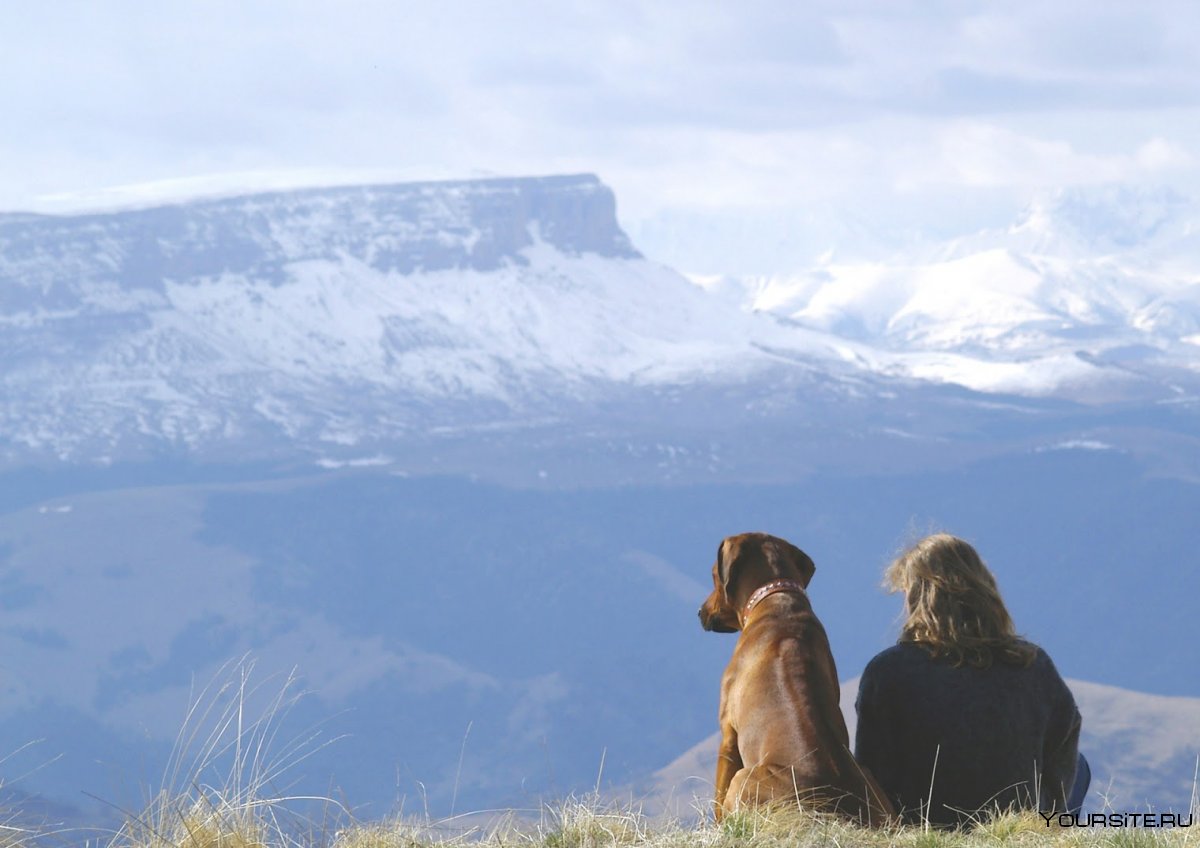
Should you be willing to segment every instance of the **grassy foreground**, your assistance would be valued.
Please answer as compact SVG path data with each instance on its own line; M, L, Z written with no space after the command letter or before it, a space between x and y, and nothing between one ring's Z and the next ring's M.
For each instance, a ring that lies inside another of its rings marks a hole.
M698 824L648 819L635 805L614 806L594 796L544 807L540 813L520 812L460 815L448 820L400 818L375 822L360 822L343 806L327 798L258 798L245 786L236 795L196 783L179 796L161 795L116 831L105 834L19 828L0 823L0 848L59 848L82 845L92 848L481 848L752 848L999 848L1200 848L1200 809L1176 818L1182 827L1061 826L1034 813L1001 815L956 832L912 826L870 830L832 817L795 810L750 810L728 815L719 825L708 819Z
M865 829L834 818L795 810L747 811L727 816L720 824L667 822L649 819L635 803L614 806L595 794L533 811L463 815L439 821L411 817L361 823L340 803L328 798L274 796L268 787L327 743L313 727L295 735L281 733L282 723L299 697L294 676L252 684L253 661L244 658L229 665L193 698L159 790L114 833L15 826L20 817L0 812L0 848L60 848L83 845L93 848L477 848L815 848L1034 848L1200 848L1200 824L1174 828L1106 827L1061 827L1035 814L1001 816L960 831L947 832L915 827ZM1200 808L1192 810L1191 821L1200 823Z
M1001 816L963 831L946 832L909 826L873 831L827 817L796 812L743 812L729 816L720 824L691 825L652 823L633 808L615 808L587 799L545 808L538 820L530 821L513 816L496 818L486 825L463 829L452 822L395 821L371 823L343 822L335 828L315 821L300 829L280 819L270 803L233 808L211 803L178 807L174 822L158 821L152 829L132 823L108 843L114 848L463 848L486 845L495 848L791 848L830 846L837 848L982 848L1038 846L1053 848L1181 848L1200 845L1200 826L1172 828L1091 828L1050 826L1037 814Z
M694 848L802 848L822 846L845 848L979 848L986 846L1055 846L1059 848L1090 848L1095 845L1120 848L1176 848L1200 845L1195 828L1156 830L1113 828L1101 829L1049 827L1038 815L1001 817L965 831L946 832L906 826L885 830L863 828L828 817L792 812L743 812L728 817L719 825L682 826L678 824L652 825L634 811L599 807L594 804L572 802L547 812L538 827L511 827L456 837L451 840L426 839L420 832L403 827L355 827L338 834L337 848L422 848L429 845L459 844L490 845L500 848Z

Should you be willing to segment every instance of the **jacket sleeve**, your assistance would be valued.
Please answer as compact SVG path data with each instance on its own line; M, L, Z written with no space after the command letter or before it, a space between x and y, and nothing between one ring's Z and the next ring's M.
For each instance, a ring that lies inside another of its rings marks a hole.
M1042 784L1040 794L1040 800L1043 811L1055 810L1064 811L1074 782L1078 756L1078 745L1081 726L1081 716L1071 692L1050 663L1051 672L1054 677L1054 705L1044 739Z
M890 727L892 722L879 676L869 664L861 676L855 704L857 716L855 740L855 757L859 764L871 772L887 796L896 804L897 772L896 746Z

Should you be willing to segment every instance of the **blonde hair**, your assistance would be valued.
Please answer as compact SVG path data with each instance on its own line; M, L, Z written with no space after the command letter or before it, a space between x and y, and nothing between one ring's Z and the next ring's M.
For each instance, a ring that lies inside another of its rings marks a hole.
M898 642L912 642L926 649L935 657L945 657L958 667L964 664L985 669L995 660L1014 665L1029 666L1036 656L1037 648L1017 635L1011 618L1000 595L994 576L972 546L962 539L944 533L929 536L919 541L893 562L885 571L884 584L891 592L905 592L907 616Z

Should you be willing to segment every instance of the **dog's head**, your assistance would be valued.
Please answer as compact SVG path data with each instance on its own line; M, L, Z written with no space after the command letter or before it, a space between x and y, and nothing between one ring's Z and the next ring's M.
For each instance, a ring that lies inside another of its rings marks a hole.
M719 632L735 632L741 629L741 611L754 591L768 582L781 579L796 580L806 588L815 571L814 562L801 550L785 540L762 533L747 533L726 538L720 544L712 571L714 588L698 611L701 624L705 630Z

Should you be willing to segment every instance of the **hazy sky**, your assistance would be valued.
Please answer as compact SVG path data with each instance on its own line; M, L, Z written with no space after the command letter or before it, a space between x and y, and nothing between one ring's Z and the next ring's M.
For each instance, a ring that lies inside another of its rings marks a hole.
M243 188L385 179L595 172L617 191L622 221L647 253L695 270L785 271L823 243L864 244L899 232L944 233L1008 220L1036 190L1113 182L1193 188L1200 174L1200 7L1195 2L903 2L649 2L546 0L402 2L222 2L95 2L0 0L0 209L56 211Z

